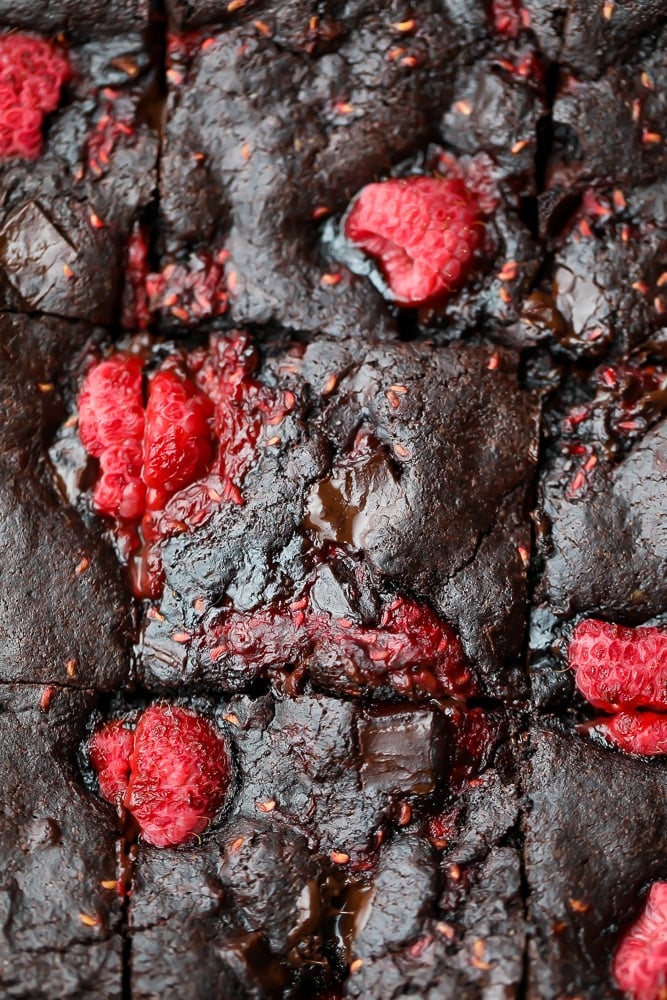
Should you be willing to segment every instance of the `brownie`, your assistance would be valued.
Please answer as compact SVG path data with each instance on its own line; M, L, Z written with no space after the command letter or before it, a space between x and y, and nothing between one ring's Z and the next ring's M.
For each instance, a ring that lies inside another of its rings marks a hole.
M150 5L147 0L114 0L110 4L97 0L82 7L74 0L62 0L56 5L46 0L34 2L30 0L0 0L0 27L48 35L62 33L78 41L84 41L147 29Z
M87 525L58 492L44 460L44 449L67 412L61 391L69 357L74 357L101 332L89 326L54 319L0 314L0 452L0 556L7 585L0 589L0 633L3 639L0 655L0 677L3 681L47 683L59 686L113 688L128 678L131 661L132 619L117 561L97 531ZM15 392L18 383L24 387L20 396Z
M666 3L565 0L428 0L420 5L257 0L113 0L105 4L0 3L0 759L5 777L0 834L3 917L0 992L10 997L317 999L593 1000L622 996L612 963L655 883L665 880L664 760L612 748L604 733L625 724L624 710L590 723L596 691L576 687L572 643L663 643L666 614L667 209L664 152ZM7 71L25 33L53 70L41 126L28 106L35 93ZM659 736L625 746L660 751L662 716L639 699L629 722ZM402 297L390 282L392 254L415 280L438 287ZM426 220L422 245L399 233L404 210ZM350 234L379 208L380 224L363 251ZM428 244L441 208L452 246Z
M218 635L225 626L225 604L246 615L272 613L298 599L308 587L315 605L362 624L379 625L379 612L392 591L420 596L459 634L482 691L496 695L522 688L516 661L521 648L527 593L526 575L530 537L526 498L535 462L537 407L535 399L518 388L514 353L455 345L434 353L426 344L369 345L361 358L358 345L313 343L302 355L288 353L267 361L266 381L284 369L296 406L280 425L280 443L260 453L243 484L244 505L221 505L201 528L169 537L161 551L167 586L157 614L148 616L143 639L143 682L161 689L187 683L233 690L263 673L249 657L219 656ZM344 689L345 678L317 652L297 651L297 661L326 689ZM368 439L368 458L354 454L354 441L361 433ZM360 512L349 524L340 518L344 507ZM445 483L457 483L457 492L442 491ZM341 552L341 558L331 558L331 545ZM355 676L354 690L365 683Z
M43 689L35 684L17 685L0 683L0 751L3 763L3 805L0 829L3 869L0 877L3 931L0 947L0 986L3 996L16 998L91 997L118 1000L122 997L122 908L116 880L116 844L112 809L85 788L77 760L78 746L98 697L90 690Z
M65 86L59 110L49 117L43 151L35 162L10 159L0 165L0 184L4 193L0 210L0 307L14 311L47 314L109 325L116 323L124 280L128 242L143 213L149 208L157 181L157 139L145 101L154 76L142 35L138 31L117 37L95 39L72 48L68 55L75 76Z
M611 962L622 932L639 914L645 889L655 880L665 879L665 768L589 744L577 737L536 729L530 737L530 756L525 785L530 807L524 822L526 875L530 887L529 918L531 926L528 997L553 998L576 994L589 1000L625 995L616 989L611 974Z

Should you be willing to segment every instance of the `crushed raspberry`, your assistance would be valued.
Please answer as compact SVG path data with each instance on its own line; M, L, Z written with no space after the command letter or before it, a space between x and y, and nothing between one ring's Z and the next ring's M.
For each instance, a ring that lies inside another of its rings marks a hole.
M198 527L210 517L221 502L243 504L242 483L255 458L259 441L266 428L277 426L296 403L292 393L275 393L252 377L258 359L247 335L238 332L226 337L212 337L208 350L201 349L169 357L147 383L147 402L143 399L144 362L134 355L116 354L92 367L85 378L79 400L79 435L88 453L99 460L99 474L93 494L94 508L100 513L117 519L118 541L126 557L133 559L133 581L137 596L159 596L162 584L160 545L170 535Z
M623 712L610 716L602 716L579 727L580 731L587 733L596 733L606 741L624 752L646 756L659 756L667 754L667 714L648 711Z
M521 7L517 0L492 0L491 7L492 18L495 31L499 34L513 39L517 38L523 25L521 14Z
M113 102L109 102L88 138L87 145L87 163L90 170L97 178L102 177L108 170L112 154L119 141L126 141L137 133L131 115L123 116Z
M569 649L569 665L576 673L576 686L591 705L609 712L640 707L667 709L667 630L656 627L628 628L589 618L576 627Z
M662 1000L667 994L667 882L656 882L651 886L642 913L637 921L626 932L616 952L613 962L613 973L619 987L632 1000Z
M126 329L135 330L147 330L152 318L152 311L149 302L147 287L147 280L149 272L149 244L147 234L144 228L136 224L127 242L126 253L126 265L125 270L127 277L123 310L123 325Z
M0 158L5 159L16 157L35 159L40 155L42 143L42 127L44 116L58 108L62 87L72 78L72 70L66 54L49 42L31 35L13 33L0 36Z
M224 265L229 256L228 251L223 250L214 255L206 253L193 253L186 264L169 263L161 272L147 274L146 290L150 312L164 311L184 325L192 325L202 320L222 315L227 310L228 298L224 278Z
M363 627L346 618L336 617L314 609L307 594L287 606L277 606L251 613L232 611L224 612L215 618L196 642L200 659L241 674L261 675L289 664L304 666L311 660L327 665L346 663L346 680L376 687L387 685L403 696L426 695L446 695L464 698L476 692L476 687L457 636L430 608L410 598L400 597L385 606L378 627Z
M228 793L232 771L228 743L208 719L176 706L154 705L144 711L133 731L124 727L121 719L109 723L92 736L89 758L98 773L101 795L130 812L138 823L144 840L157 847L177 846L204 832L222 806Z
M414 176L367 185L357 196L344 222L345 236L377 261L390 289L393 301L402 306L440 305L466 281L473 267L475 254L482 242L483 228L477 204L461 180Z

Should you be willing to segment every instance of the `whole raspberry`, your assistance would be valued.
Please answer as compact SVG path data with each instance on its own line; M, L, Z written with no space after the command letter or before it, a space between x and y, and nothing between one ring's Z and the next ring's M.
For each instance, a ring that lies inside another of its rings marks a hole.
M41 132L44 116L58 108L62 86L72 77L72 69L65 54L50 43L32 35L13 33L0 36L0 159L18 157L33 159L40 155L42 140Z
M148 489L147 504L150 509L160 510L174 493L203 475L212 457L211 424L214 408L209 398L201 392L191 380L176 370L159 371L151 382L145 418L143 479Z
M630 1000L663 1000L667 993L667 882L657 882L652 885L647 897L643 911L638 920L627 931L616 952L613 963L613 974L620 989L624 991Z
M602 716L578 728L583 732L596 732L609 743L628 753L650 756L659 756L667 754L667 714L645 711L638 712L622 712L608 717Z
M471 272L475 254L482 242L483 226L476 203L461 180L413 176L367 185L357 196L344 221L345 236L377 261L396 303L403 306L437 305L444 303L450 294L460 288Z
M134 731L124 728L120 719L109 723L94 735L90 744L90 759L98 774L101 792L104 797L127 810L138 823L144 840L157 847L177 846L204 832L225 801L231 780L232 766L227 742L209 719L175 706L152 705L143 712Z
M576 683L583 696L594 706L610 712L641 706L667 710L667 630L656 627L629 628L589 618L576 627L569 649L569 665L576 673Z
M143 459L143 438L145 425L142 392L142 363L139 357L117 354L91 368L86 377L79 398L79 435L87 451L100 460L100 476L96 484L93 499L96 510L100 513L129 520L140 517L144 509L145 487L140 477Z

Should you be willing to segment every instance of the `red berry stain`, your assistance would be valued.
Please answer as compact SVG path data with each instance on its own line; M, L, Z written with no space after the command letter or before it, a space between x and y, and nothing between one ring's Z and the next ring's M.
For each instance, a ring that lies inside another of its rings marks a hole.
M619 987L630 1000L662 1000L667 990L667 882L656 882L651 886L642 912L638 920L627 930L616 951L613 963L613 973Z
M523 26L521 14L521 7L517 0L492 0L491 9L493 24L495 31L500 35L514 39L517 38Z
M73 72L66 54L51 43L31 35L13 33L0 36L0 159L20 158L35 159L40 155L42 144L42 126L45 115L56 110L60 101L62 87L71 79Z
M98 774L101 795L132 815L138 824L144 840L157 847L171 847L186 843L204 832L225 802L232 775L231 759L227 742L209 719L175 706L152 705L143 712L134 730L124 727L122 720L116 720L102 727L92 738L90 744L90 760Z
M251 613L227 611L218 615L195 642L200 659L216 665L224 659L225 667L243 673L265 674L273 669L283 669L286 664L305 666L311 658L324 663L346 664L346 678L353 683L373 687L388 686L404 697L443 695L465 698L475 693L476 686L457 636L428 606L408 597L399 597L385 604L377 627L362 626L347 618L337 617L312 607L307 591L301 598L287 606L275 606Z
M473 270L476 254L483 240L483 228L478 205L462 180L412 176L368 185L357 195L344 221L345 236L376 260L389 288L393 301L402 306L441 305L464 284Z
M244 503L240 486L255 457L259 438L266 427L278 424L295 403L292 393L276 394L252 378L258 360L246 334L237 332L226 337L213 337L208 348L168 357L151 377L145 373L143 360L133 355L118 353L90 368L79 396L79 435L88 453L99 460L100 471L92 499L97 512L116 519L118 537L126 556L133 556L133 581L137 597L158 596L162 586L160 543L170 535L199 526L210 517L220 502Z

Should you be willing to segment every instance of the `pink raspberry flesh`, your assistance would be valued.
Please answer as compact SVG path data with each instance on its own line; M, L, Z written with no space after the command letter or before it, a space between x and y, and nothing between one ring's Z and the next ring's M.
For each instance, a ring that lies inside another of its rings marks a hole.
M595 732L610 744L627 753L648 756L661 756L667 754L667 714L648 711L638 711L636 712L622 712L609 716L601 716L580 727L581 731L586 733Z
M232 777L231 757L227 742L209 719L177 706L152 705L142 713L134 730L124 727L121 720L111 721L95 733L90 744L90 759L98 775L101 795L132 815L139 826L143 840L157 847L173 847L190 842L205 831L222 807L227 797Z
M627 930L616 951L613 962L613 974L620 989L624 991L629 1000L663 1000L667 993L667 882L656 882L651 887L639 919Z
M73 77L72 69L65 53L49 42L32 35L13 33L0 35L0 159L22 158L35 159L40 155L42 144L42 126L45 115L56 110L60 101L62 87Z
M474 267L475 255L482 243L483 225L477 204L461 179L445 179L421 176L412 176L367 185L357 196L344 222L344 235L377 262L396 304L407 307L441 305L464 284Z
M640 707L667 710L667 629L656 627L629 628L594 619L588 619L578 624L569 647L569 666L575 671L577 687L590 704L607 712L615 712Z

